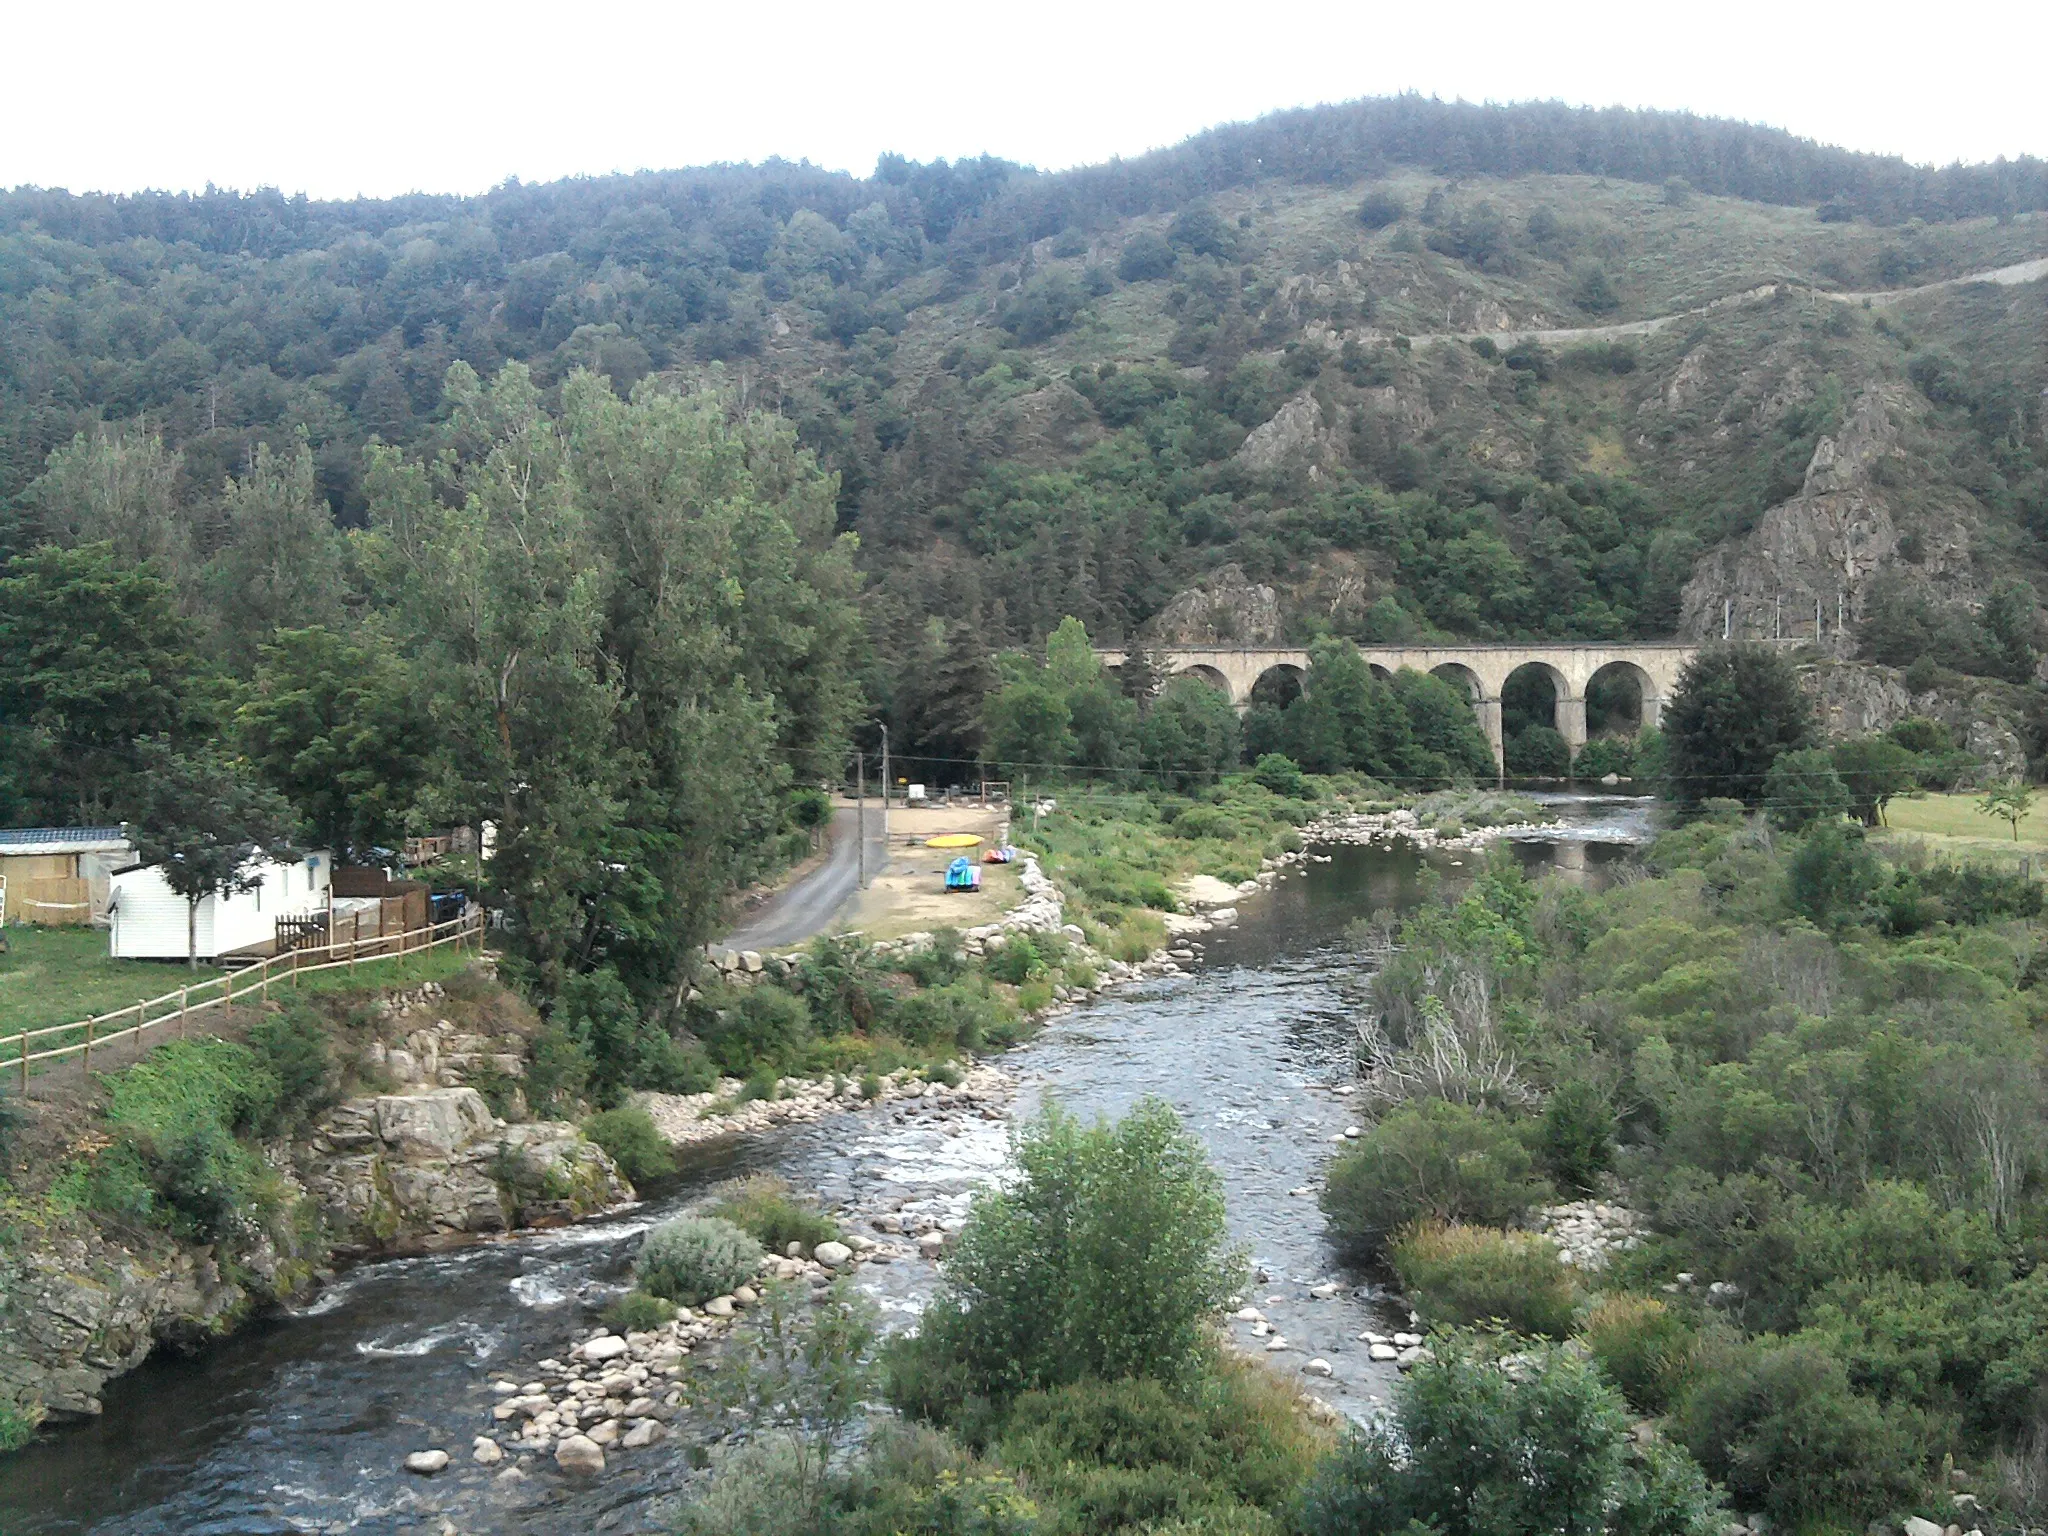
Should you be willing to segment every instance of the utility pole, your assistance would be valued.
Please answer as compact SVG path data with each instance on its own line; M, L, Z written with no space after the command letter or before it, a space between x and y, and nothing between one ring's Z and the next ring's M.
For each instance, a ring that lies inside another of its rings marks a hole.
M886 849L889 833L889 810L891 786L891 769L889 751L888 731L886 725L880 725L882 747L882 839Z
M1775 600L1774 623L1774 639L1782 640L1783 636L1782 601L1782 594L1778 594Z
M865 827L865 801L864 756L856 753L856 792L857 820L856 833L858 856L858 889L866 890L867 886Z
M1732 638L1732 599L1724 599L1724 642Z

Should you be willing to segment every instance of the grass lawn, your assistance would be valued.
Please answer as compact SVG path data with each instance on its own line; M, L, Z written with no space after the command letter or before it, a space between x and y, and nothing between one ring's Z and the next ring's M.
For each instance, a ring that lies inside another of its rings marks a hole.
M1985 814L1976 807L1980 796L1972 793L1930 794L1892 799L1886 810L1887 828L1878 836L1890 844L1917 841L1936 854L1968 855L2006 863L2031 862L2048 851L2048 801L2019 823L2017 841L2008 822Z
M181 963L111 959L107 931L85 927L41 928L10 925L5 931L10 953L0 956L0 1037L22 1030L73 1022L90 1015L110 1012L222 973L208 965L191 972Z
M10 927L5 930L10 952L0 956L0 1063L18 1060L18 1048L8 1037L20 1031L76 1023L92 1015L104 1015L223 975L219 969L201 964L195 971L181 963L110 959L107 953L108 939L103 929ZM475 959L468 946L449 945L400 957L365 959L357 968L339 967L301 977L297 989L310 993L402 987L447 978ZM32 1052L77 1043L83 1030L32 1041ZM273 1002L292 996L294 983L282 969L271 974ZM221 1016L218 1009L197 1015L196 1029ZM112 1027L125 1028L135 1023L132 1014ZM256 976L236 985L255 987ZM202 995L217 999L217 988Z

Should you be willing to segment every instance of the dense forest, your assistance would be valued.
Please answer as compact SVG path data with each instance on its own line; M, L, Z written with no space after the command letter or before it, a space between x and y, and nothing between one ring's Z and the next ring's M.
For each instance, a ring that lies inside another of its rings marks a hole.
M0 198L0 680L7 813L62 820L140 806L140 740L229 744L326 843L366 848L416 825L487 819L531 828L532 890L559 904L534 960L551 974L592 963L603 931L651 987L724 889L800 832L790 786L831 777L860 721L887 722L900 760L943 782L998 760L1180 779L1284 747L1309 764L1436 782L1479 767L1470 730L1432 684L1327 681L1323 699L1265 701L1241 729L1180 688L1155 724L1141 665L1118 687L1038 675L1040 645L1070 617L1098 642L1256 639L1217 617L1173 633L1175 594L1233 583L1271 586L1288 640L1697 634L1727 607L1750 634L1773 613L1846 615L1855 654L2022 684L2032 680L2047 507L2042 284L1958 286L1880 308L1823 296L1934 283L2041 255L2048 169L2033 161L1927 171L1742 125L1671 115L1399 99L1276 115L1131 161L1050 176L998 161L882 162L866 180L786 162L500 187L484 195L321 204L272 192L105 196L21 188ZM675 733L771 765L710 824L685 782L710 759ZM1706 306L1691 327L1557 345L1489 340L1518 326L1600 325ZM1836 571L1782 555L1860 517L1874 526L1868 557ZM1520 767L1550 763L1545 699L1508 700ZM541 804L565 784L600 787L599 811ZM588 876L621 861L664 871L645 887ZM616 840L652 839L652 864L601 857Z

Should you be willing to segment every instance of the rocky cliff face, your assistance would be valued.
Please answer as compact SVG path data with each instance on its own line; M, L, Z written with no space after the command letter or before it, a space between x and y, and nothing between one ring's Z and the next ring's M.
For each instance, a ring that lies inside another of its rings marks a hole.
M1281 643L1281 619L1277 592L1272 586L1252 583L1237 564L1228 564L1213 572L1201 587L1181 591L1142 629L1142 643L1157 646L1267 646Z
M277 1210L218 1244L181 1244L162 1234L102 1226L82 1215L55 1219L0 1250L0 1403L35 1418L97 1415L104 1384L141 1363L160 1340L187 1348L227 1333L256 1309L293 1298L335 1257L436 1247L518 1226L564 1223L634 1198L632 1189L604 1153L569 1123L508 1124L495 1118L476 1089L455 1087L350 1100L331 1111L306 1141L266 1149L287 1195Z
M603 1152L566 1122L509 1125L495 1118L476 1089L457 1087L350 1101L328 1114L299 1153L302 1179L341 1251L389 1251L431 1246L459 1237L565 1222L631 1199L634 1192Z
M1732 603L1733 634L1739 638L1766 638L1778 633L1799 638L1813 636L1818 604L1823 642L1831 641L1845 619L1851 634L1862 617L1872 577L1901 558L1901 532L1883 484L1885 461L1901 455L1900 431L1914 409L1907 391L1896 385L1872 385L1858 397L1841 429L1817 442L1797 495L1766 512L1750 535L1703 558L1683 592L1679 633L1685 639L1716 639L1723 634L1725 604ZM1966 598L1972 594L1972 529L1964 511L1920 512L1918 564L1920 577Z
M1823 663L1801 668L1801 682L1814 702L1821 727L1830 739L1884 730L1910 715L1934 719L1957 732L1965 749L1984 760L1989 778L2006 778L2025 772L2026 752L2020 729L2025 709L2020 689L1986 680L1969 680L1962 688L1911 692L1900 670L1862 663Z

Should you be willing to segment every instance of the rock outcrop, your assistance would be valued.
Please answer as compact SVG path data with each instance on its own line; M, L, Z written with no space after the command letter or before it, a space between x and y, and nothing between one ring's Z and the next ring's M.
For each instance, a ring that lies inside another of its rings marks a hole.
M1217 568L1200 587L1178 592L1144 628L1143 643L1160 646L1275 645L1281 642L1281 621L1278 595L1273 586L1251 582L1240 566L1233 563Z
M217 1244L181 1243L160 1232L117 1237L83 1217L62 1220L0 1251L0 1401L35 1419L98 1415L104 1384L141 1363L161 1340L188 1348L228 1333L256 1308L292 1299L336 1253L436 1247L470 1235L570 1220L631 1199L634 1192L602 1151L567 1123L504 1124L473 1088L350 1100L331 1111L307 1142L266 1148L284 1196L272 1210L248 1213L237 1230Z
M335 1237L350 1249L377 1250L426 1246L454 1237L571 1220L631 1199L633 1192L606 1155L570 1124L554 1122L509 1125L495 1118L477 1090L465 1087L350 1101L329 1113L302 1152L302 1179Z

